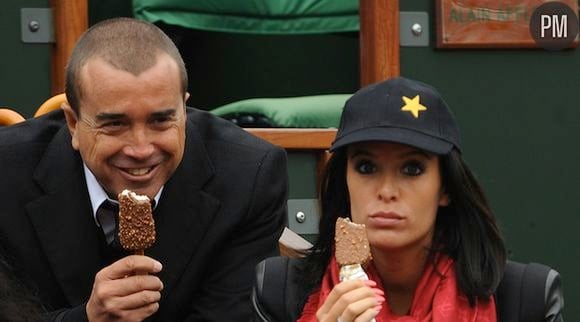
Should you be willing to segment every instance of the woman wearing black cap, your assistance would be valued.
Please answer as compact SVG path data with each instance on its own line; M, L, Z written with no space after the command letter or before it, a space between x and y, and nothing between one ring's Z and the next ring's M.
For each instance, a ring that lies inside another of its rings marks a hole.
M529 284L521 275L523 264L509 263L506 271L506 250L494 216L479 184L461 157L459 129L450 110L437 91L426 84L403 78L396 78L361 89L347 101L336 138L331 148L334 153L327 164L321 187L321 215L318 241L303 260L269 259L259 265L253 303L258 321L478 321L562 321L561 312L563 301L558 273L542 265L532 267L540 273ZM364 268L371 281L340 281L333 248L336 217L349 217L354 223L365 224L373 260ZM523 306L534 301L537 319L520 315L521 305L512 305L513 295L519 296L521 286L540 284L540 291L521 300ZM510 281L501 281L505 271L510 277Z

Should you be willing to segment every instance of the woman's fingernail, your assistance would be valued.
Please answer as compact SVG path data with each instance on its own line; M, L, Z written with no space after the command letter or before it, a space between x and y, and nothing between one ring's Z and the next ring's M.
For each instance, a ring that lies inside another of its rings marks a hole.
M384 291L380 289L376 288L372 288L372 291L376 294L380 295L384 295Z
M385 302L385 298L381 296L377 296L379 295L375 296L375 298L380 305L382 303Z
M377 284L377 283L371 280L367 280L363 281L364 284L370 286L376 286Z

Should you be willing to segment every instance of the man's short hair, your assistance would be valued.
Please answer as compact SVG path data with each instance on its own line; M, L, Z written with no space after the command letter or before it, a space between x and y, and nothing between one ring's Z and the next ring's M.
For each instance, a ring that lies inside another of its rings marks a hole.
M118 69L137 75L154 66L159 56L163 54L169 55L176 63L179 70L183 95L187 91L188 81L184 62L178 50L172 40L160 29L151 23L129 18L115 18L97 23L86 31L76 44L66 67L65 91L68 102L75 113L79 115L80 101L83 95L80 74L81 70L89 59L98 57Z

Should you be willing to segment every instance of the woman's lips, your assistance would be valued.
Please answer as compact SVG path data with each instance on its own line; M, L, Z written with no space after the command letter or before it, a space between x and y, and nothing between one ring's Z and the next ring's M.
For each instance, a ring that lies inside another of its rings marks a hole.
M380 211L382 212L377 212L370 215L367 220L367 224L370 226L381 227L386 228L395 226L400 224L404 221L404 217L395 212L384 212Z

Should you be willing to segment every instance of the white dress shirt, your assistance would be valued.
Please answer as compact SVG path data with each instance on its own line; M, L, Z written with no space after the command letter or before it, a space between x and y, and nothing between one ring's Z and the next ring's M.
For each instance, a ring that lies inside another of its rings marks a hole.
M118 205L118 201L113 199L109 198L106 192L98 182L96 178L87 166L83 163L84 172L87 186L92 208L93 219L95 220L96 225L100 227L100 225L96 217L97 211L100 205L106 200L108 200ZM161 194L163 190L163 185L157 194L156 194L155 198L154 209L156 207L159 201Z

